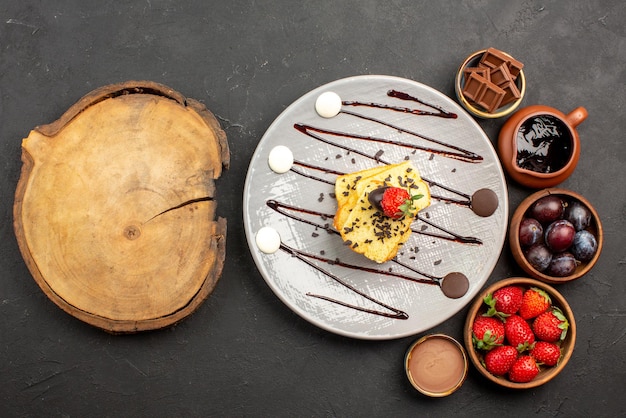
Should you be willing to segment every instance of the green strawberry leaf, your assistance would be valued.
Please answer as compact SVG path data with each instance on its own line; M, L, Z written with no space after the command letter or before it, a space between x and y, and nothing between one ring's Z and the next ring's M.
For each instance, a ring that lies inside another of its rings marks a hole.
M496 299L494 298L492 293L488 293L484 298L483 301L488 307L488 309L484 316L488 316L490 317L496 315L497 312L495 308Z
M419 195L414 195L407 199L403 204L399 206L399 209L404 216L406 216L413 217L415 208L413 204L414 201L420 199L424 196L421 194L417 194Z
M569 323L567 319L563 313L558 307L554 307L552 312L555 317L561 321L559 325L558 324L558 328L562 330L560 337L559 337L561 341L565 339L569 327Z
M483 300L483 302L488 306L488 310L482 315L490 317L495 316L501 318L499 319L504 319L511 315L501 312L497 311L495 307L496 299L497 298L494 298L492 293L488 293Z

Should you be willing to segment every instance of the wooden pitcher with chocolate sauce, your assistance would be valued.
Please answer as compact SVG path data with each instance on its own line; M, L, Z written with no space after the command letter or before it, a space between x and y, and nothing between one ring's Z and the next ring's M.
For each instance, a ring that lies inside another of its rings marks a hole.
M584 107L578 107L567 115L551 107L540 105L532 105L519 110L512 115L501 128L498 140L498 151L502 164L512 179L524 186L538 189L556 186L562 182L572 174L578 162L580 154L580 142L576 127L586 119L588 114Z

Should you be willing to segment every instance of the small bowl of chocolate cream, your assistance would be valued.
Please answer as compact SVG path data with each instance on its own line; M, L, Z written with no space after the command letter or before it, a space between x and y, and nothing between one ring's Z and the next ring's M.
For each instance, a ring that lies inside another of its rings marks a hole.
M443 397L451 394L461 387L466 378L468 370L468 357L462 345L452 337L442 334L431 334L422 337L412 344L407 351L405 358L405 369L408 379L413 387L421 393L431 397Z
M523 69L523 64L508 54L495 48L489 48L477 51L468 56L458 69L455 80L455 92L458 100L467 111L474 116L486 119L499 118L510 114L517 109L523 99L526 89L526 84Z

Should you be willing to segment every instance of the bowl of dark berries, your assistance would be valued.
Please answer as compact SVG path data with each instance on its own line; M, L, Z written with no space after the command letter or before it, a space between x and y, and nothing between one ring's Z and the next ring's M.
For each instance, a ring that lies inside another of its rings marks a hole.
M587 199L577 193L563 189L550 188L538 191L526 198L515 211L511 219L509 235L510 247L516 262L532 277L550 284L558 284L568 282L582 277L594 266L600 255L603 244L603 229L597 212Z
M470 307L464 327L464 341L470 360L481 375L501 386L513 389L529 389L545 384L557 376L567 364L573 353L576 337L576 327L573 314L569 305L563 296L551 286L536 279L516 277L502 280L491 285L479 294Z

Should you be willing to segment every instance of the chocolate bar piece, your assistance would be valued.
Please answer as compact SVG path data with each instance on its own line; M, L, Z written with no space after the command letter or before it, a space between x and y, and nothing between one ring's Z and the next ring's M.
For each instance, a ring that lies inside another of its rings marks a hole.
M469 77L470 73L474 73L488 80L490 80L490 71L488 67L480 66L476 67L468 67L463 70L464 75L466 79Z
M480 62L490 68L495 68L503 64L507 64L512 61L515 61L512 57L500 50L493 48L488 48L481 58Z
M513 79L506 63L504 63L490 71L490 79L495 85L501 86L513 80Z
M514 81L510 80L508 83L498 86L505 91L505 96L499 106L503 106L512 102L513 102L521 97L521 94Z
M471 72L466 78L462 93L467 99L477 102L479 98L482 94L486 84L488 80L475 72Z
M480 63L489 68L493 69L503 64L505 64L509 61L509 57L501 51L494 48L488 48L485 52L481 58Z
M484 108L487 112L491 113L499 108L503 99L505 95L505 91L496 85L490 82L487 82L480 97L476 101L476 103Z
M509 62L507 64L509 71L513 78L515 80L521 71L524 65L520 62L512 58L511 58Z
M515 80L523 67L523 63L522 63L510 56L501 51L494 48L488 48L481 58L480 63L481 64L493 70L503 64L506 64L510 73Z

